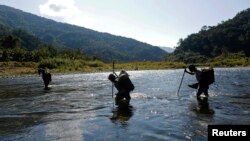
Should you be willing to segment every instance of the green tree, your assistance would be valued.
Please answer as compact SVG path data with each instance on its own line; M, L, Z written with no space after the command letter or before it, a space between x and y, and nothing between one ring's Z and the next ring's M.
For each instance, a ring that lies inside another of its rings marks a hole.
M26 58L26 53L27 51L22 48L17 48L13 50L13 55L12 60L15 61L21 61L19 62L24 61L26 60L25 56Z
M11 35L7 35L9 36L4 36L6 37L2 38L1 42L1 46L6 49L10 49L19 48L21 44L20 45L20 40L17 38Z

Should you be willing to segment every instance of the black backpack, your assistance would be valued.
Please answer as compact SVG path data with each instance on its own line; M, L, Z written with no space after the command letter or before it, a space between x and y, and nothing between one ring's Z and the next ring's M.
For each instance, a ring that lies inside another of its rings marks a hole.
M124 88L129 91L133 91L134 90L134 86L130 79L129 80L129 75L127 73L123 73L119 75L118 79L119 85L123 88Z
M214 71L214 69L209 67L202 69L201 74L201 83L204 84L209 85L215 82Z

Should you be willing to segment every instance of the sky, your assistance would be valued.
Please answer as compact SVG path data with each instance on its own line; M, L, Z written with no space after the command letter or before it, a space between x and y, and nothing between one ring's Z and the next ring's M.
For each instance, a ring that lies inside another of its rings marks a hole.
M233 18L237 13L250 7L250 0L1 0L0 5L4 5L12 7L40 16L61 22L72 24L80 26L101 32L106 32L112 34L135 39L152 45L164 47L176 47L180 38L184 39L190 34L199 32L202 26L206 25L209 26L215 26L222 22Z

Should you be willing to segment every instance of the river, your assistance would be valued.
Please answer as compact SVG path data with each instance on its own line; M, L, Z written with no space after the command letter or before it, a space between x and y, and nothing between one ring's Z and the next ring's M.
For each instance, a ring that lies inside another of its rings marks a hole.
M197 102L196 97L196 90L186 86L196 82L195 77L185 74L181 88L178 96L176 95L181 79L183 73L183 69L164 70L128 71L130 77L135 86L135 90L131 94L131 106L127 109L118 109L114 104L112 97L112 86L107 78L109 73L60 74L52 75L52 82L50 86L50 90L44 90L42 79L38 75L34 75L15 77L6 77L0 78L0 141L50 141L54 140L67 141L93 141L91 140L110 141L129 140L129 141L192 140L207 140L207 125L220 124L250 124L250 68L215 68L215 83L210 85L208 103L209 105L203 109Z

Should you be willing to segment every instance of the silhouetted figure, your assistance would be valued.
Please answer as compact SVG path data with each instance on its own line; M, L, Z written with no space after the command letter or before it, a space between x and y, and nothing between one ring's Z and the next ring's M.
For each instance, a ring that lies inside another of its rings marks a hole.
M187 68L191 71L189 73L185 68L185 72L192 75L195 75L198 82L199 83L191 84L193 85L188 85L189 87L197 89L198 87L198 91L196 96L198 101L201 100L200 97L200 96L203 92L205 96L208 97L208 93L209 85L213 83L214 81L214 73L213 69L209 68L201 69L203 70L199 70L193 65L191 65Z
M123 125L124 126L126 126L129 120L133 115L133 110L134 110L132 106L128 106L128 107L121 108L119 107L115 109L112 111L113 115L111 118L110 118L113 123L117 123L115 122L117 121Z
M130 94L130 92L134 90L134 86L130 79L129 80L129 76L127 72L122 70L119 75L120 76L115 76L114 74L110 74L108 78L112 83L114 83L115 86L118 91L117 95L116 93L115 104L118 105L129 105L130 99L131 99ZM126 99L126 101L123 101L123 99Z
M45 88L47 91L49 89L48 86L51 81L51 74L46 71L45 69L39 68L38 71L39 76L41 74L42 74L42 78L44 82Z

